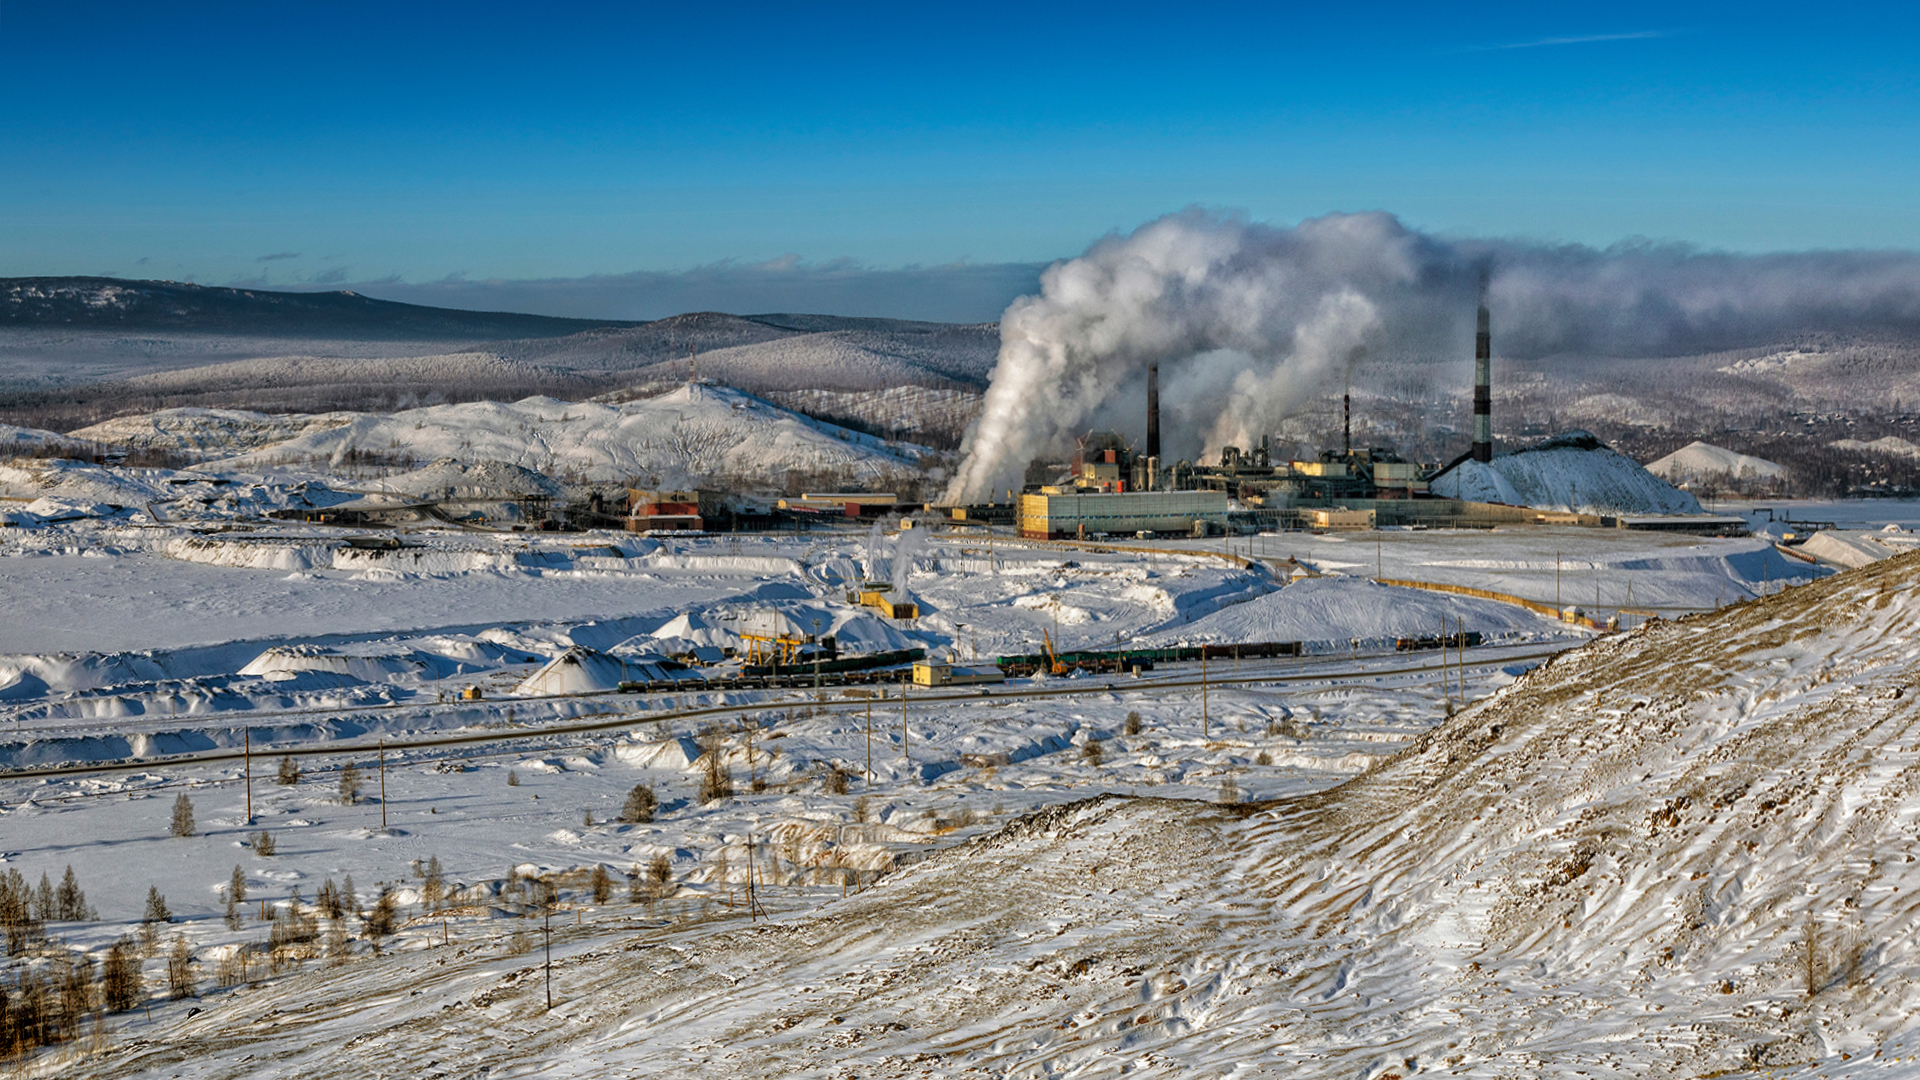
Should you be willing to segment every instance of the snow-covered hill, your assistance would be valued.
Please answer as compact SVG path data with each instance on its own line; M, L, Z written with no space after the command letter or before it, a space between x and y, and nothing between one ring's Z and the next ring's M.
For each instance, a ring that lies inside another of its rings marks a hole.
M1495 457L1490 464L1464 460L1432 481L1432 492L1442 497L1601 514L1681 514L1702 512L1699 502L1583 432L1570 432L1523 451Z
M883 440L812 420L732 388L689 384L668 394L615 406L532 398L513 403L478 402L357 416L348 423L203 466L208 471L244 470L300 461L342 461L353 450L464 462L497 461L548 473L572 470L599 482L639 478L649 486L689 486L727 475L767 484L790 470L832 470L858 477L914 467L922 448Z
M1677 484L1710 477L1721 476L1744 480L1785 478L1786 470L1780 464L1694 440L1686 446L1653 462L1646 467L1648 472Z

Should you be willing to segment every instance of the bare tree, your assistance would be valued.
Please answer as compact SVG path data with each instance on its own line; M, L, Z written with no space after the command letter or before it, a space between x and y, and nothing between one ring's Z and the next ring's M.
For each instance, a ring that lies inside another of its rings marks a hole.
M734 793L730 771L722 759L725 749L723 731L716 725L710 728L705 738L705 763L699 794L702 803L731 799Z
M168 981L170 997L177 1000L195 996L195 986L191 969L193 961L192 953L184 936L176 935L168 960Z
M340 775L338 787L340 799L343 804L351 805L357 802L362 781L361 774L356 766L350 763L343 768Z

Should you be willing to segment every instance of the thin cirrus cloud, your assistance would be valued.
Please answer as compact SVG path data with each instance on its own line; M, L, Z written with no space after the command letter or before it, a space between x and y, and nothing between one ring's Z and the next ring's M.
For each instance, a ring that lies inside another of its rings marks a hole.
M642 271L574 277L514 279L471 279L459 274L427 282L407 282L396 277L352 283L333 270L307 283L343 287L381 299L468 310L507 311L580 318L644 320L697 311L748 313L797 312L961 322L994 322L1015 298L1037 292L1043 263L956 263L932 266L872 267L845 258L814 263L789 255L763 262L725 261L679 271Z
M1543 38L1528 41L1474 46L1475 51L1497 51L1629 41L1657 39L1671 36L1672 32L1665 30L1647 30L1631 32Z
M278 252L257 257L255 261L264 263L269 262L295 259L300 257L300 253L294 252Z

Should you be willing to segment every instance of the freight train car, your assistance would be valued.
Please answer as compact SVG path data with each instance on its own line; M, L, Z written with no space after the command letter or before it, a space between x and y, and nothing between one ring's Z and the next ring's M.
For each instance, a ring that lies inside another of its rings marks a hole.
M1477 647L1482 644L1483 638L1481 633L1476 631L1467 631L1454 634L1397 638L1395 645L1397 651L1418 651L1435 650L1443 648L1456 648Z
M1250 642L1246 643L1148 649L1084 651L1003 656L996 659L996 664L1008 677L1024 677L1045 671L1062 674L1080 671L1099 673L1152 670L1155 664L1223 660L1256 659L1303 655L1301 642Z

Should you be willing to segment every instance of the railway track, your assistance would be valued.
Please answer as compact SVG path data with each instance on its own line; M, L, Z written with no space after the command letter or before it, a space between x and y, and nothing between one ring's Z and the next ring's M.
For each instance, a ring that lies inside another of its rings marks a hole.
M1249 672L1211 673L1181 672L1147 678L1082 678L1062 680L1066 685L939 692L907 697L909 706L988 705L1002 702L1110 694L1134 695L1191 689L1257 685L1369 681L1548 659L1580 643L1567 642L1556 647L1488 650L1489 656L1387 667L1328 668L1325 662ZM260 744L251 751L252 756L315 758L462 747L566 737L689 720L693 721L801 706L839 711L863 710L870 704L898 704L899 698L842 699L824 703L813 697L791 697L648 713L595 714L594 718L548 724L535 728L482 731L314 745ZM0 780L39 779L156 770L240 762L249 756L246 750L224 748L183 754L0 771ZM286 717L286 713L258 712L220 717L242 721ZM618 692L608 691L574 697L609 697ZM297 715L310 715L316 710L298 710ZM331 710L334 715L361 710Z

